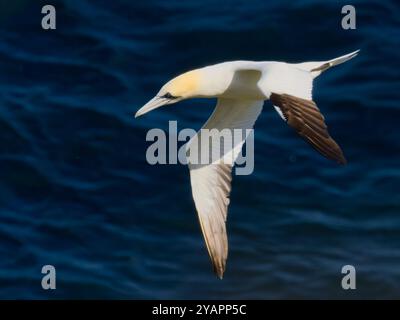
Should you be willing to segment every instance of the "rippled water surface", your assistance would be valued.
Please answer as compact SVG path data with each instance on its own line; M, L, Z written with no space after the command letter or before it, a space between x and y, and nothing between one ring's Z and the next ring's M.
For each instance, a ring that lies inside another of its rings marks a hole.
M57 31L41 30L41 8L45 1L0 1L0 298L181 298L224 299L247 298L398 298L400 293L400 204L399 7L395 1L354 1L357 13L357 30L343 30L340 25L342 2L332 1L155 1L53 1L57 11ZM142 118L134 119L134 112L156 93L163 83L183 71L226 60L280 60L294 62L332 58L360 48L362 52L356 59L326 72L314 82L314 98L325 115L331 133L343 148L349 163L344 167L339 167L321 157L293 133L279 118L268 102L255 128L255 171L251 176L234 176L228 223L230 248L227 270L223 282L214 277L201 235L191 195L187 168L181 165L149 166L145 158L147 130L155 127L168 129L168 120L178 120L178 127L199 129L211 112L216 101L193 100L155 111ZM341 267L347 264L355 265L357 272L357 290L351 292L340 289ZM41 269L47 263L57 268L57 290L48 292L41 289Z

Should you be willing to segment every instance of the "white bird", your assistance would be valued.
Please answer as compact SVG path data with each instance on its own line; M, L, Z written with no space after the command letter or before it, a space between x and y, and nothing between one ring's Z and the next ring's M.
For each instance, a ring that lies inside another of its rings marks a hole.
M186 72L165 84L154 98L137 111L135 118L157 108L191 98L218 98L217 104L213 113L202 129L251 129L260 113L265 100L270 100L282 119L313 147L324 156L341 164L347 163L339 146L329 135L323 116L312 98L313 79L329 68L349 60L358 55L358 51L327 61L297 63L241 61L226 62ZM192 193L206 245L216 273L221 279L225 270L228 251L228 245L226 227L227 211L231 186L231 171L234 163L213 163L202 165L189 163ZM231 153L235 161L245 141L246 135L240 143L232 147ZM193 143L194 139L202 140L198 132L188 143L190 151L199 147Z

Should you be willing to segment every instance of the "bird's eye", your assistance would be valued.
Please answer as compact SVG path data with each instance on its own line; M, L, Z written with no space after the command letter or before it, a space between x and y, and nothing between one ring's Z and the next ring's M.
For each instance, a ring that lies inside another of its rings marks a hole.
M163 98L170 99L174 99L178 98L174 96L170 93L168 92L161 97Z

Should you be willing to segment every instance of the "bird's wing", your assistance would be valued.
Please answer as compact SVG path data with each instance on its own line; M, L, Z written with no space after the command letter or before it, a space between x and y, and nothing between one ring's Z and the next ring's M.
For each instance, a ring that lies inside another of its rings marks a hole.
M222 279L225 267L228 251L228 245L226 227L227 210L229 202L229 196L231 189L231 171L235 161L249 133L247 129L252 129L255 122L262 109L263 101L249 100L224 99L220 98L213 113L202 129L217 129L211 131L211 139L205 139L201 129L189 142L187 148L193 199L195 204L206 245L216 273ZM230 150L223 150L223 145L215 142L220 142L221 130L232 133L234 129L243 129L235 132L241 132L239 139L233 139ZM210 156L205 158L205 164L196 164L193 155L199 155L199 157L207 151ZM210 159L212 151L224 156Z
M329 134L323 116L314 101L300 98L287 94L280 94L272 93L270 99L274 106L285 121L303 138L320 153L324 156L341 164L345 164L346 160L340 147L332 138Z

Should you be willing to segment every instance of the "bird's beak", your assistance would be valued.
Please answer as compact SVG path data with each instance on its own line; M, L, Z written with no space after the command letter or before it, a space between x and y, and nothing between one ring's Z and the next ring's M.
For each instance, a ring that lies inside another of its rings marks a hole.
M150 111L170 103L169 99L164 98L157 96L156 96L148 102L141 108L136 112L135 117L136 118Z

